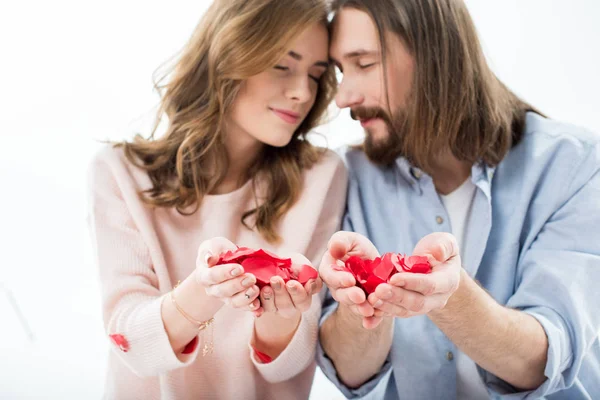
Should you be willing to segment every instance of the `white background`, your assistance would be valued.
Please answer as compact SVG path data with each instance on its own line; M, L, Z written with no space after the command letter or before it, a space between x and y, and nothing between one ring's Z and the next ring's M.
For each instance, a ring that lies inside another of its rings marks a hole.
M126 138L139 131L146 133L157 102L151 79L153 71L184 45L208 1L174 0L169 2L115 1L36 1L0 3L0 399L92 399L101 397L108 344L101 323L97 274L91 259L85 221L85 170L100 140ZM472 0L468 2L493 69L509 86L548 115L599 131L600 56L598 51L600 4L597 0ZM330 124L322 128L331 146L338 146L362 135L359 127L343 112ZM318 373L313 392L314 399L339 397L335 389ZM31 339L13 308L12 300L16 301L33 335Z

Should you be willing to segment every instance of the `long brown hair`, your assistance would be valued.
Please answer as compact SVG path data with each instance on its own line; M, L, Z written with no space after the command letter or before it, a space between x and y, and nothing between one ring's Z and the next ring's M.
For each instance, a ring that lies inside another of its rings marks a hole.
M230 108L238 92L242 81L275 65L288 49L293 39L314 23L327 24L328 9L324 0L215 0L204 15L171 71L154 84L161 95L161 104L154 129L147 140L138 134L132 142L120 143L128 160L148 172L153 187L139 194L148 205L159 207L174 207L182 214L193 214L200 207L203 196L210 193L224 180L229 164L223 137L224 116ZM334 71L330 68L321 78L316 99L312 109L293 136L291 142L283 148L265 147L257 162L248 172L247 179L253 179L256 193L256 177L264 178L266 190L263 201L243 215L241 222L250 229L254 228L269 241L277 241L276 223L298 198L302 185L302 171L317 162L322 152L307 141L305 135L320 122L335 93L336 83ZM167 116L168 126L166 133L160 137L154 137L162 116ZM254 224L248 222L249 216L254 216Z
M386 31L394 33L404 42L415 61L415 72L406 112L407 119L399 153L409 156L411 162L430 173L431 158L448 149L460 160L474 163L480 161L492 166L496 166L521 138L527 110L538 112L507 88L494 74L487 63L473 21L463 0L333 0L332 7L334 12L346 7L366 12L374 22L378 30L385 68ZM385 81L386 90L392 90Z

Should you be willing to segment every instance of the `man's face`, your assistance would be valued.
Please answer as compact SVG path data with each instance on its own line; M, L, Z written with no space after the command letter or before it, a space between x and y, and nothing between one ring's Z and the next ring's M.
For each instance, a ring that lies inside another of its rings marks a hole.
M386 70L383 65L382 50L376 25L367 13L351 8L344 8L335 15L330 51L330 57L343 75L336 98L336 105L341 108L350 107L352 118L359 120L366 132L365 152L372 161L389 165L397 156L402 143L407 118L406 107L412 88L414 65L414 59L404 44L397 35L387 32L385 38L387 43L386 62ZM387 91L384 76L387 72Z

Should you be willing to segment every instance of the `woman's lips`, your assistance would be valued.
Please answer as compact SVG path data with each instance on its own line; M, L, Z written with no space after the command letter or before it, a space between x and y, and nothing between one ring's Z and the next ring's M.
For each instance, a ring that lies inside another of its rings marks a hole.
M286 122L292 124L294 124L298 122L300 118L299 114L289 111L271 108L272 111L279 117Z

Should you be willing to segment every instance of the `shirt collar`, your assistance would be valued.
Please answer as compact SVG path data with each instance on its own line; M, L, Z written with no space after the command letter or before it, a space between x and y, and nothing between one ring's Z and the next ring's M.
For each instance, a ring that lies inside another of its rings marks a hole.
M396 161L396 166L400 174L411 186L415 190L420 190L420 185L424 182L431 180L431 177L418 168L411 165L405 157L399 157ZM489 198L491 195L491 183L493 179L496 168L489 166L482 161L478 161L472 166L471 173L471 179L473 183L484 191Z

